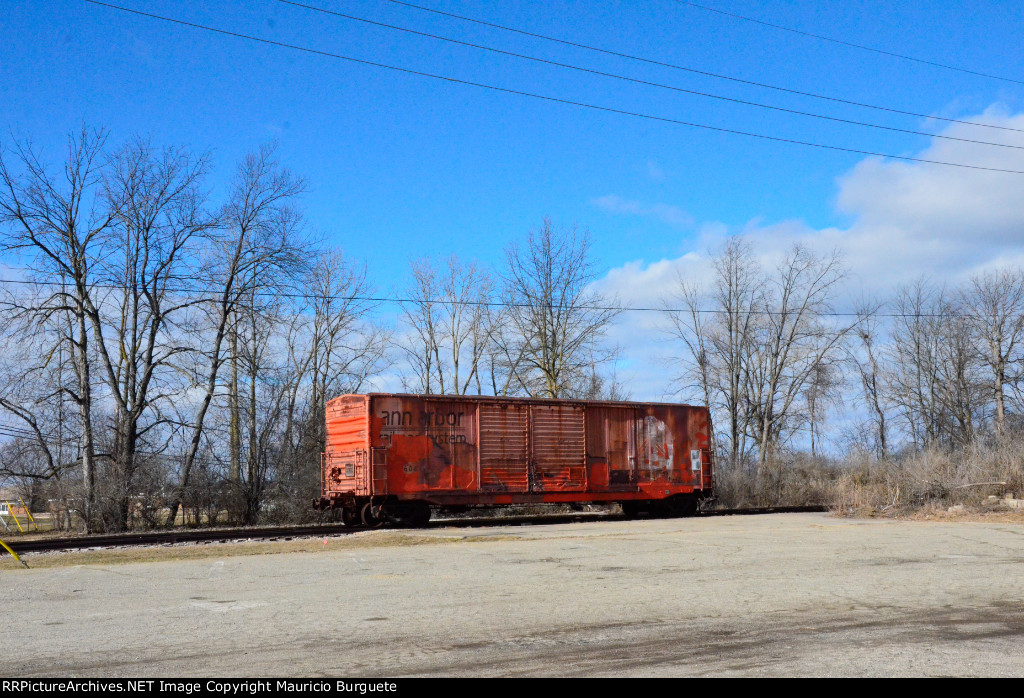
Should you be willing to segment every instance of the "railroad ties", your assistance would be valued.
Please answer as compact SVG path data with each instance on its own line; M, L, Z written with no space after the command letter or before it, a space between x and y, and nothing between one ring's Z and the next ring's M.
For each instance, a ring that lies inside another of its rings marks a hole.
M106 535L87 535L63 538L45 538L23 541L7 541L16 554L104 548L171 545L186 543L219 542L238 542L256 540L282 540L329 535L346 535L370 529L364 527L351 527L340 524L325 525L218 529L184 530ZM495 517L472 517L456 519L439 519L428 524L425 528L518 526L527 525L547 525L591 522L603 520L624 520L623 516L614 513L580 513ZM713 510L696 513L696 517L825 512L829 509L823 506L800 506L796 507L773 507Z

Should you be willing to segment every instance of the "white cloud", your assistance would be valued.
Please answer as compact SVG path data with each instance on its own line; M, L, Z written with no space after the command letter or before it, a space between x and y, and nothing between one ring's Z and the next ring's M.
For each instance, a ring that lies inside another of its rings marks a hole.
M870 256L884 255L883 268L889 268L891 281L929 271L957 276L968 275L1000 255L1020 260L1020 247L1024 237L1024 175L869 158L838 179L837 209L855 217L855 222L845 234L847 250L862 262L860 273L870 276L870 268L863 262ZM1021 149L1003 148L937 139L914 157L1009 170L1024 170L1024 133L955 124L944 130L941 135L1004 143ZM1024 130L1024 114L1008 116L993 108L968 120Z
M693 225L694 219L685 211L679 207L661 203L648 205L635 200L626 199L613 194L593 199L591 203L604 210L612 213L634 215L654 218L670 225L682 228L687 228Z
M668 173L656 162L652 160L647 162L647 175L650 180L656 182L662 182L668 177Z
M851 307L864 294L883 298L900 285L923 275L954 285L985 269L1024 264L1024 176L871 157L837 178L836 210L853 218L847 228L813 229L798 218L767 224L755 219L739 230L716 222L700 225L690 251L681 257L650 262L634 260L612 270L595 285L601 292L618 297L625 306L655 306L676 290L678 274L699 282L710 275L707 254L729 235L743 232L765 264L770 266L795 243L803 243L822 253L838 248L849 271L841 302ZM671 377L666 364L674 349L659 331L665 320L659 313L626 313L608 338L624 347L625 372L634 371L635 399L662 398ZM987 146L935 138L927 148L911 157L1011 170L1024 170L1024 150ZM953 124L940 132L944 135L1024 146L1024 133ZM616 213L654 216L653 207L612 195L593 200L597 206ZM1009 115L995 106L968 120L1024 130L1024 114Z

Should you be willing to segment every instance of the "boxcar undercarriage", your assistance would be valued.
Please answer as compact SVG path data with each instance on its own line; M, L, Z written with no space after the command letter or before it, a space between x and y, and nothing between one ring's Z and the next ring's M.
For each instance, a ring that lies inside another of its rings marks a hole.
M430 501L419 499L403 499L393 496L371 497L323 497L314 503L315 508L322 510L340 510L342 521L349 526L372 526L392 525L406 527L419 527L428 523L436 510L449 513L463 513L475 509L485 509L511 505L604 504L618 504L627 518L647 517L656 518L685 517L695 515L703 501L710 499L699 492L679 493L659 499L651 499L646 493L630 499L623 499L623 493L611 493L606 497L598 497L592 494L585 498L547 495L507 497L483 497L479 495L438 497Z

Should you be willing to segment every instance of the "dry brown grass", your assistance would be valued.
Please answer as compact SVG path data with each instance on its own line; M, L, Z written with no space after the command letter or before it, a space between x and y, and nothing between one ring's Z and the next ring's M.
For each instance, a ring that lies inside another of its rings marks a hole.
M825 505L842 516L891 516L913 518L928 516L964 520L969 516L1004 517L1009 521L1019 520L1015 512L1005 510L997 501L1009 494L1024 498L1024 438L1004 440L1001 444L979 443L960 450L931 449L881 461L865 456L852 456L842 461L815 459L799 454L784 457L759 468L755 464L731 471L723 465L716 474L717 506L723 508L769 506ZM947 512L950 507L962 507L964 511Z
M762 467L752 465L739 469L720 468L716 476L716 506L720 508L731 508L780 506L828 505L832 499L832 492L842 471L823 459L814 459L798 454L788 458L781 458Z
M944 511L951 507L961 506L972 512L983 513L993 509L992 497L1000 498L1009 494L1021 496L1024 483L1024 443L1016 439L997 445L979 444L957 451L927 450L889 461L863 461L849 464L836 483L832 495L832 507L838 514L850 515L869 511L875 515L910 516L923 511Z
M1024 524L1024 510L999 507L968 508L955 506L946 508L935 505L931 505L917 509L900 518L922 521L944 521Z

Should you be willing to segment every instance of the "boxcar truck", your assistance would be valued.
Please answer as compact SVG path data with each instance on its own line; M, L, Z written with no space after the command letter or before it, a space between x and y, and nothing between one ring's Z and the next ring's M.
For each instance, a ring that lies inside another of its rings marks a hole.
M374 526L389 522L405 525L422 525L429 520L432 506L461 510L472 507L545 503L619 503L625 515L692 516L702 500L712 498L714 484L710 416L707 407L671 404L430 395L370 394L339 396L326 404L326 446L321 465L322 493L315 505L322 509L340 509L345 524Z

